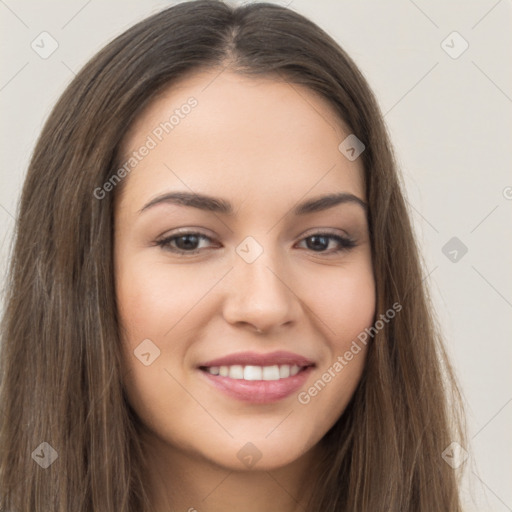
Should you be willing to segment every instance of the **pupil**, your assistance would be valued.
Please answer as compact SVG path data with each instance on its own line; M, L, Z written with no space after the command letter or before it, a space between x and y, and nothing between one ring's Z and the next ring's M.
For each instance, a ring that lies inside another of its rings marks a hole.
M198 237L195 235L184 235L180 237L175 241L180 249L195 249L198 241ZM180 244L179 242L184 240L188 240L188 242L183 243L185 244Z
M313 249L313 250L320 249L320 250L325 249L328 244L327 237L323 236L313 236L309 238L312 242L313 243L309 245L311 245L314 247L309 247ZM314 242L321 240L320 246Z

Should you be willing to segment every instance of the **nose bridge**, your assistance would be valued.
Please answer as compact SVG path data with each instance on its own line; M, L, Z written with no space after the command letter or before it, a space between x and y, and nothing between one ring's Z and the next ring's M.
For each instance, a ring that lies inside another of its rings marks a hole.
M284 285L282 281L276 277L276 274L282 273L282 256L270 244L270 237L263 241L260 236L261 243L253 237L248 237L236 247L237 258L235 260L235 273L238 285L248 296L252 296L252 300L257 300L262 293L266 296L266 300L274 300L272 296L276 295L279 296L284 294L281 289Z
M290 289L288 283L282 256L269 245L271 237L266 238L260 237L261 242L254 237L247 237L236 248L236 253L234 261L234 268L231 275L225 310L226 320L232 323L240 322L251 323L259 328L269 329L273 325L281 324L293 319L293 315L295 310L294 303L297 299Z

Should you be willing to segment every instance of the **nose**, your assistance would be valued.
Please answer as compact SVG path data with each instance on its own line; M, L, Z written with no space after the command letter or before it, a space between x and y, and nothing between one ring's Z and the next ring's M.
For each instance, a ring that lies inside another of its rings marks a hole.
M250 326L258 332L271 332L296 323L301 311L300 300L293 288L290 275L285 269L283 264L279 265L277 258L272 257L270 251L264 250L260 257L250 264L237 255L234 261L234 267L227 277L225 284L225 297L223 311L224 319L230 324L236 326Z

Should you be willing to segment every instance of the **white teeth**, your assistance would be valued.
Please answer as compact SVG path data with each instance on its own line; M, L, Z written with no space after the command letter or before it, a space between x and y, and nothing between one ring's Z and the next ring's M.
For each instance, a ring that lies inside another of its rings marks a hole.
M277 380L281 377L280 376L279 366L275 365L273 366L263 367L262 376L263 380Z
M245 380L253 381L256 380L262 380L262 367L258 366L245 366L243 373L244 379Z
M233 379L243 379L244 377L244 370L243 366L239 365L235 365L230 367L229 368L229 377Z
M290 366L288 365L281 365L279 369L279 377L282 378L286 378L290 376Z
M262 367L260 366L249 365L245 366L239 365L234 365L232 366L216 366L204 368L207 372L213 375L217 375L234 379L250 381L264 380L267 381L274 381L294 376L302 369L297 365L275 365Z

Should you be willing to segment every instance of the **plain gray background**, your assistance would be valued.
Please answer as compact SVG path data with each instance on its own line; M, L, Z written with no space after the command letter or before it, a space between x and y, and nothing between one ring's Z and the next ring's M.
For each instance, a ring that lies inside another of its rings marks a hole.
M512 512L512 438L512 369L512 239L510 235L512 200L512 138L512 2L505 0L456 1L396 0L386 2L346 0L275 0L307 16L334 37L358 64L379 99L404 177L409 205L425 261L424 276L429 283L446 342L464 392L469 420L469 458L466 462L465 497L467 511ZM148 15L161 10L172 2L140 0L80 0L58 1L0 0L1 68L0 86L1 136L0 212L1 268L4 279L20 190L35 141L54 103L75 74L89 58L114 37ZM47 31L59 47L45 59L32 48L32 44L51 48L51 38L39 34Z

